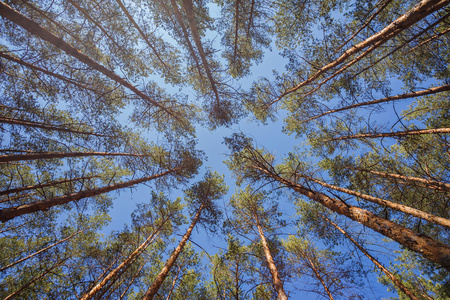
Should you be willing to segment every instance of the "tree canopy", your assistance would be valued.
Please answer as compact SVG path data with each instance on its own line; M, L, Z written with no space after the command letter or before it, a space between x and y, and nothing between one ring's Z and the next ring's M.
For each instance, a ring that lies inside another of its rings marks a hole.
M107 0L4 0L0 2L0 266L0 296L6 299L422 299L450 299L450 0L375 1L331 0Z

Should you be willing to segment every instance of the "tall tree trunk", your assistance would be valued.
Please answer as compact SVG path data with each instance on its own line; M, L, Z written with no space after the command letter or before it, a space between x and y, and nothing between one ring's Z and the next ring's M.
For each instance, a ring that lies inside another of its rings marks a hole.
M317 278L321 283L330 299L330 300L334 300L334 298L331 293L330 289L329 289L322 276L321 276L317 267L314 263L312 259L305 253L304 256L308 262L315 275Z
M4 58L11 61L26 67L33 70L41 72L47 75L51 76L60 80L71 84L81 89L91 91L95 93L98 93L98 91L94 89L84 85L72 79L59 74L53 72L42 68L38 66L27 62L23 60L9 55L1 51L0 52L0 57Z
M278 295L278 300L286 300L288 299L285 292L283 287L283 283L281 279L277 268L265 237L263 229L260 223L259 217L255 213L254 217L257 227L258 231L263 247L267 263L268 263L269 269L272 276L272 282Z
M159 53L155 47L150 41L148 38L137 23L124 5L120 0L116 0L116 1L120 7L123 12L127 17L132 24L139 33L146 43L150 48L156 56L157 58L167 71L170 72L169 68L167 66L160 56Z
M408 288L404 286L400 280L396 278L394 274L393 274L388 270L371 255L368 252L365 248L364 248L345 231L340 227L325 216L322 216L322 218L332 225L343 234L344 234L346 238L350 240L357 248L373 262L375 266L381 270L395 285L412 300L419 300L419 298L414 295ZM427 296L428 299L433 300L428 297Z
M152 155L142 154L119 153L97 152L48 152L46 153L42 153L20 154L4 155L0 155L0 163L3 162L21 161L28 160L54 159L57 158L80 157L95 156L117 156L140 157L148 157Z
M140 246L129 255L127 259L122 262L118 267L113 270L100 282L96 285L89 291L80 298L80 300L86 300L90 299L95 296L97 292L105 286L111 279L117 275L123 270L125 270L130 267L133 263L143 252L156 238L159 235L160 231L168 220L170 216L169 216L156 228Z
M339 137L323 140L323 142L327 142L334 141L354 139L367 138L373 138L394 137L398 137L414 135L431 134L446 134L450 133L450 128L437 128L435 129L410 130L404 131L393 132L379 133L365 133Z
M9 300L14 298L18 295L25 289L27 288L35 282L44 277L54 269L62 265L68 258L66 258L49 268L39 275L33 278L32 279L17 290L6 297L2 300Z
M0 123L4 123L13 125L17 125L29 127L40 128L48 130L52 130L56 131L72 133L79 134L90 135L100 137L113 137L113 136L94 133L93 132L83 131L67 128L61 126L67 126L71 124L56 125L48 124L39 122L23 120L14 118L4 117L0 116Z
M165 279L170 271L170 270L176 261L179 255L183 249L191 234L193 229L200 217L202 211L206 204L202 204L198 210L194 218L179 244L173 252L163 268L145 294L142 300L149 300L154 298Z
M19 216L39 211L44 211L54 206L59 205L86 198L91 197L112 191L128 187L168 175L179 170L179 168L176 168L169 170L162 173L146 177L112 185L106 186L100 188L73 193L52 198L47 200L39 201L34 203L21 205L10 208L5 208L0 210L0 221L5 222Z
M397 179L402 181L406 181L419 183L431 189L441 189L450 191L450 184L442 182L415 177L410 176L406 176L392 173L386 173L367 169L356 167L349 167L346 169L357 170L362 172L366 172L382 177L392 179Z
M139 90L133 85L110 70L101 65L77 49L67 43L39 25L39 24L18 12L3 2L0 2L0 15L25 29L31 33L44 40L90 67L100 72L114 81L130 90L148 103L161 109L179 121L179 118L171 111L163 106L162 105Z
M383 235L392 239L409 249L433 261L450 271L450 247L438 241L432 239L424 235L417 233L398 224L380 217L364 209L347 204L342 201L334 199L322 193L315 191L282 177L259 164L252 167L266 176L321 204L331 210L339 214L343 215L368 227Z
M347 110L354 108L365 106L369 106L371 105L394 101L398 100L418 97L442 92L450 90L450 85L443 85L445 86L433 87L428 89L415 92L398 95L375 100L358 103L337 109L333 109L318 115L313 116L306 120L300 123L306 123L313 120L324 116L330 114Z
M94 176L81 177L70 179L61 180L57 181L53 181L46 183L35 185L29 186L25 186L17 188L1 191L0 192L0 196L3 195L8 194L21 192L21 191L37 189L50 186L54 186L56 185L65 183L70 182L82 180L86 180L100 177L98 174Z
M17 264L18 264L35 256L45 251L74 237L82 232L84 232L87 228L84 229L79 231L71 235L40 250L23 258L16 261L4 267L0 268L0 272L12 267Z
M345 51L339 58L323 67L311 77L292 88L282 93L278 98L267 104L267 108L277 102L287 95L312 82L329 70L341 64L354 54L357 53L366 48L376 44L379 46L383 44L390 39L432 13L444 7L450 3L450 0L443 0L439 1L431 0L422 0L421 2L380 31L363 41Z
M450 228L450 220L445 218L440 217L408 206L393 202L361 193L355 191L340 187L332 185L304 175L295 173L298 175L306 179L319 184L325 187L329 188L352 195L365 200L402 212L410 215L416 217L426 220L445 227Z
M193 5L192 0L183 0L182 2L189 24L194 40L200 55L200 57L210 83L212 89L215 95L217 105L220 106L220 101L218 92L214 78L209 67L209 64L206 58L199 33L198 32L193 9ZM172 3L175 0L171 0Z

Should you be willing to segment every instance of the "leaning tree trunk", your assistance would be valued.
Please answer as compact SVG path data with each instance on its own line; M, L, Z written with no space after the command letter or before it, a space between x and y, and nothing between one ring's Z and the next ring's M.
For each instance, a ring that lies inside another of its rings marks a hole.
M143 252L155 239L159 235L160 231L169 219L168 217L153 231L143 243L130 254L126 260L121 263L118 267L113 270L101 281L97 284L89 291L80 298L80 300L86 300L90 299L96 295L112 278L116 276L121 272L127 269Z
M256 214L254 217L255 218L258 231L263 247L265 255L269 268L269 270L272 276L272 282L278 295L278 300L286 300L288 299L285 292L283 287L283 283L281 279L277 268L265 237L264 232L259 220L259 218Z
M192 231L200 217L202 211L206 204L202 204L198 210L191 224L182 238L179 244L173 252L163 268L145 294L142 300L149 300L154 298L165 279L170 271L170 270L175 263L179 255L183 249L189 238L192 232Z
M266 176L321 204L331 210L337 213L348 217L353 220L358 222L380 233L385 236L390 238L409 249L433 261L450 271L450 247L440 242L402 226L396 223L380 217L364 209L347 204L342 201L334 199L322 193L315 191L282 177L275 173L268 170L265 166L263 168L260 163L259 166L253 166L254 169L258 170Z
M398 137L414 135L431 134L446 134L450 133L450 128L437 128L435 129L410 130L404 131L395 132L375 133L365 133L339 137L323 140L323 142L337 141L344 140L354 139L367 138L375 138L394 137Z
M300 83L296 86L282 93L278 98L267 104L267 108L277 102L287 95L294 92L300 88L309 84L324 74L331 69L341 64L354 54L355 54L368 47L376 44L379 46L400 33L422 19L434 12L444 7L450 3L450 0L443 0L439 1L431 0L422 0L421 2L380 31L356 45L346 50L339 58L323 67L312 76Z
M91 190L82 191L77 193L73 193L56 197L50 199L22 205L10 208L5 208L0 210L0 221L5 222L19 216L39 211L44 211L54 206L67 203L85 198L91 197L112 191L128 187L145 182L168 175L177 171L180 168L175 168L162 173L125 182L107 186Z
M0 15L14 23L22 27L34 35L44 40L90 67L100 72L122 86L130 90L148 103L161 109L171 116L178 120L180 119L171 111L138 89L133 85L110 70L101 65L86 55L76 48L67 43L61 38L57 37L34 21L23 15L9 6L5 2L0 2Z
M445 218L440 217L414 208L404 205L386 200L368 195L351 190L344 188L332 185L318 180L305 175L297 174L298 175L323 186L329 188L352 195L365 200L402 212L425 220L446 227L450 229L450 220Z
M361 171L362 172L366 172L382 177L391 179L395 179L403 181L415 182L420 184L428 188L433 189L445 190L450 191L450 184L438 181L430 180L425 179L416 177L402 175L398 174L390 173L386 173L372 170L356 167L348 167L348 169Z
M59 158L76 157L99 156L117 156L140 157L147 157L152 155L142 154L119 153L97 152L53 152L41 153L37 153L23 154L0 155L0 163L3 162L21 161L28 160L54 159Z
M379 268L397 287L411 299L414 300L419 300L419 298L414 295L406 286L404 286L402 282L397 278L371 255L368 252L365 248L364 248L345 231L340 227L325 216L322 216L322 218L332 225L343 234L365 255L373 262L375 266Z

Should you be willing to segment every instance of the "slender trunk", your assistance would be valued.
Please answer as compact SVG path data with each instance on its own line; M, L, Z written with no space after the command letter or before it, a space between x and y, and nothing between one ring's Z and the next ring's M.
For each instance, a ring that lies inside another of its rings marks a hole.
M183 0L182 2L189 24L194 40L200 55L201 60L205 70L211 86L216 98L216 102L219 107L220 101L218 92L215 81L212 74L202 45L200 36L198 32L195 20L195 16L193 10L193 5L192 0ZM171 0L172 3L175 0Z
M131 281L130 281L125 289L120 296L118 300L120 300L124 297L131 286L132 284L136 279L137 278L151 256L148 256L143 263L139 268L136 273L133 277Z
M82 232L83 232L88 228L81 230L63 239L44 248L34 253L29 255L10 264L4 267L0 268L0 272L12 267L13 266L31 258L51 248L68 240L74 237Z
M143 252L156 238L165 224L170 218L166 218L148 237L140 246L129 255L127 259L122 262L118 267L113 270L100 282L89 291L80 298L80 300L86 300L90 299L96 295L100 289L101 289L114 277L120 273L123 269L127 269Z
M365 28L369 25L372 20L384 9L393 1L391 0L386 0L379 9L369 17L361 27L359 27L357 31L353 33L351 37L350 37L335 50L334 51L331 56L332 56L338 52L349 42L356 36ZM375 7L379 5L377 4L376 4Z
M371 255L368 252L365 248L364 248L345 231L340 227L336 224L324 216L322 216L326 221L332 225L343 234L362 252L375 264L375 266L379 268L397 287L411 299L414 300L419 300L419 298L414 295L408 288L404 286L400 280L396 278L394 274L393 274L388 270Z
M98 93L98 91L92 88L86 86L72 79L56 73L50 71L42 68L38 66L27 62L23 60L9 55L4 52L0 51L0 57L1 57L16 63L33 70L41 72L47 75L51 76L60 80L71 84L77 87L82 89L91 91L95 93Z
M272 276L272 282L278 295L278 300L286 300L288 299L286 295L283 287L283 283L281 279L278 271L269 248L267 241L265 237L264 232L259 220L259 217L255 214L254 218L256 221L258 231L263 247L267 263L268 263L269 269Z
M52 198L47 200L39 201L34 203L21 205L10 208L5 208L0 210L0 222L5 222L19 216L39 211L45 211L54 206L59 205L86 198L91 197L112 191L128 187L162 177L175 172L180 168L175 168L168 171L158 174L117 184L106 186L100 188L73 193Z
M328 287L324 280L320 274L319 271L313 261L309 258L307 254L305 253L304 257L305 257L314 273L317 278L321 283L324 288L330 299L330 300L334 300L333 296L332 296L331 292Z
M152 155L142 154L119 153L97 152L66 152L68 153L62 152L48 152L46 153L42 153L20 154L4 155L0 155L0 162L7 162L18 161L31 160L52 159L61 158L76 157L99 156L117 156L140 157L148 157Z
M348 169L361 171L362 172L367 172L375 175L380 176L385 178L398 179L402 181L416 182L422 184L426 187L430 188L431 189L439 189L446 190L450 191L450 184L442 182L430 180L425 179L416 177L408 176L401 175L392 173L386 173L357 167L353 168L349 167Z
M172 282L170 291L169 292L166 298L166 300L170 300L170 298L175 288L176 283L178 279L179 275L181 271L181 266L182 265L178 266L177 272L175 277Z
M0 2L0 15L25 29L31 33L44 40L90 67L100 72L114 81L130 90L148 103L161 109L171 116L178 120L179 120L172 112L153 99L148 96L139 90L133 85L110 70L101 65L77 49L67 43L62 39L57 37L34 21L21 14L3 2Z
M248 36L250 32L250 30L251 26L252 28L253 22L253 16L254 12L255 0L251 0L251 4L250 11L248 19L247 34Z
M236 0L235 5L235 23L234 42L234 48L233 61L235 61L236 60L238 43L238 37L239 19L239 8L240 0Z
M68 258L64 259L53 266L47 269L42 273L31 280L14 292L10 294L2 300L7 300L12 299L19 295L23 290L27 288L35 282L42 278L52 271L54 269L58 267L64 263Z
M63 180L55 181L50 182L36 185L29 186L25 186L17 188L7 190L3 191L0 192L0 196L3 195L8 194L21 192L21 191L37 189L45 187L52 186L69 182L77 181L82 180L86 180L94 178L100 177L98 174L94 176L80 177L71 179L67 179Z
M52 130L71 133L80 134L90 135L100 137L113 137L113 136L94 133L93 132L81 131L73 129L66 128L61 126L66 126L66 124L62 125L51 125L44 123L24 120L6 117L1 117L0 115L0 123L4 123L23 126L30 127L40 128L48 130Z
M428 43L443 35L448 34L446 33L450 32L450 28L448 28L443 31L439 33L434 35L426 40L422 42L418 45L409 50L407 53L409 53L413 51L418 48L419 48Z
M191 53L192 59L193 59L197 69L200 77L202 77L201 67L191 42L189 38L189 34L188 33L181 14L175 1L171 0L170 1L171 5L175 14L175 16L182 31L186 44L188 48ZM159 0L160 5L161 5L168 15L171 15L172 13L168 8L165 2L165 0ZM176 24L174 24L175 28Z
M120 49L124 54L128 54L116 41L100 23L95 20L90 16L88 12L75 2L72 0L67 0L70 4L76 8L82 15L90 21L102 31L104 35L110 39L117 48L118 49Z
M311 190L301 185L282 177L275 173L269 171L266 167L254 166L253 168L260 171L270 178L319 203L331 210L339 214L343 215L368 227L383 235L392 239L409 249L427 258L444 267L445 269L450 270L450 247L438 241L432 239L422 234L419 234L394 222L382 218L364 209L347 204L342 201L334 199L322 193Z
M201 212L205 206L203 203L198 210L194 218L179 244L173 252L163 268L145 294L142 300L149 300L154 298L165 279L170 271L170 270L176 261L179 255L183 249L191 234L193 229L200 217Z
M450 228L450 220L445 218L440 217L408 206L393 202L361 193L355 191L340 187L329 184L318 180L305 175L297 174L298 175L323 186L329 188L352 195L365 200L402 212L410 215L416 217L426 220L445 227Z
M415 92L398 95L370 101L358 103L337 109L333 109L321 114L312 117L300 123L306 123L313 120L324 116L330 114L347 110L354 108L365 106L369 106L374 104L378 104L388 102L404 99L413 98L433 94L442 92L450 90L450 85L443 85L445 86L433 87L428 89Z
M167 71L170 72L169 68L167 66L161 58L158 51L157 50L136 22L122 2L120 0L116 0L116 1L120 7L123 12L127 17L132 24L139 33L146 43L150 48L156 56L157 58Z
M276 99L266 105L268 107L277 102L287 95L312 82L329 70L341 64L345 61L352 55L368 47L376 44L381 45L401 32L432 13L444 7L450 3L450 0L443 0L439 1L431 0L422 0L421 2L380 31L358 44L345 51L339 58L323 67L311 77L292 88L284 92Z
M431 134L446 134L450 133L450 128L438 128L434 129L429 129L413 130L401 131L397 132L375 133L365 133L352 135L348 136L344 136L323 140L323 142L327 142L334 141L354 139L365 138L375 138L394 137L398 137L414 135Z

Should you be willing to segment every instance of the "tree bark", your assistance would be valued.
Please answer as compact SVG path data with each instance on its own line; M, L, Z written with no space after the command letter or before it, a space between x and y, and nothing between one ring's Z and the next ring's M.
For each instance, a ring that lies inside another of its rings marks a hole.
M142 300L149 300L154 298L165 279L170 271L170 270L176 261L179 255L183 249L191 234L193 229L200 217L202 211L206 204L202 204L198 210L194 218L179 244L173 252L163 268L145 294Z
M67 124L61 125L55 125L47 124L39 122L31 121L24 120L0 116L0 123L4 123L14 125L18 125L22 126L40 128L48 130L53 130L57 131L64 132L79 134L90 135L100 137L113 137L113 136L94 133L93 132L81 131L73 129L66 128L61 126L65 126Z
M40 250L23 258L16 261L4 267L0 268L0 272L12 267L15 265L20 263L33 257L51 248L68 240L74 237L87 229L88 228L81 230L71 235Z
M217 105L220 106L220 101L218 92L215 81L210 70L208 60L207 62L206 56L204 52L199 33L198 32L195 20L195 16L193 10L193 5L192 0L182 0L183 6L185 11L194 40L200 55L201 60L204 67L212 89L215 95ZM174 3L174 0L170 1Z
M77 157L98 156L117 156L140 157L148 157L152 155L142 154L119 153L97 152L48 152L46 153L42 153L20 154L4 155L0 155L0 163L3 162L21 161L30 160L52 159L59 158Z
M265 255L269 268L269 270L272 276L272 282L278 295L278 300L286 300L288 299L285 292L283 287L283 283L281 279L277 268L274 261L264 234L264 232L257 215L253 216L255 218L258 231L263 247Z
M386 200L368 195L351 190L344 188L332 185L304 175L296 174L297 175L319 184L325 187L329 188L352 195L365 200L402 212L410 215L416 217L426 220L445 227L450 228L450 220L445 218L440 217L408 206Z
M167 217L162 224L156 228L140 246L129 255L127 259L123 261L120 265L109 273L106 277L80 298L80 300L86 300L90 299L96 295L98 291L104 287L108 282L120 272L127 269L142 253L154 240L158 236L160 231L164 225L169 219Z
M428 89L415 92L398 95L370 101L358 103L337 109L333 109L321 114L312 117L300 123L306 123L313 120L324 116L330 114L347 110L354 108L365 106L369 106L374 104L378 104L388 102L404 99L413 98L442 92L450 90L450 85L443 85L445 86L433 87Z
M398 137L414 135L431 134L446 134L450 133L450 128L437 128L435 129L429 129L413 130L401 131L397 132L375 133L365 133L352 135L348 136L344 136L323 140L323 142L337 141L344 140L364 138L373 138L394 137Z
M301 185L282 177L277 174L270 171L265 167L253 165L253 169L259 170L262 174L311 199L321 204L331 210L339 214L343 215L368 227L383 235L392 239L409 249L423 256L440 265L450 271L450 247L438 241L432 239L424 235L419 234L396 223L380 217L364 209L347 204L342 201L334 199L322 193L311 190Z
M180 168L176 168L169 170L162 173L146 177L112 185L106 186L96 189L83 191L60 196L50 199L22 205L10 208L5 208L0 210L0 222L5 222L19 216L39 211L45 211L54 206L59 205L86 198L91 197L112 191L128 187L168 175L177 171Z
M402 181L406 181L415 182L422 184L427 187L431 189L441 189L450 191L450 184L442 182L430 180L425 179L416 177L408 176L401 175L392 173L386 173L367 169L355 167L350 167L346 169L357 170L362 172L366 172L382 177L387 178L398 179Z
M400 280L393 274L388 270L371 255L368 252L365 248L364 248L345 231L340 227L336 224L323 215L322 218L332 225L343 234L365 255L373 262L375 266L379 268L397 287L411 299L414 300L419 300L419 298L414 295L408 288L404 286Z
M6 190L0 192L0 196L3 195L8 194L21 192L21 191L37 189L45 187L52 186L69 182L91 179L101 177L98 175L94 176L80 177L77 178L54 181L46 183L35 185L29 186L25 186L17 188Z
M116 0L121 9L135 28L139 33L146 43L150 48L156 56L157 58L167 71L170 72L169 68L167 66L161 58L157 50L136 22L122 2L120 0Z
M42 27L37 23L18 12L3 2L0 2L0 15L14 23L22 27L31 33L44 40L90 67L100 72L114 81L130 90L148 103L161 109L171 116L178 120L180 119L169 110L139 90L133 85L110 70L101 65L77 49L67 43Z
M450 3L450 0L443 0L439 1L431 0L422 0L421 2L380 31L365 40L345 51L339 58L323 67L311 77L283 93L276 99L266 105L268 107L277 102L287 95L312 82L329 70L341 64L352 55L366 48L375 44L381 45L401 32L432 13L444 7Z

